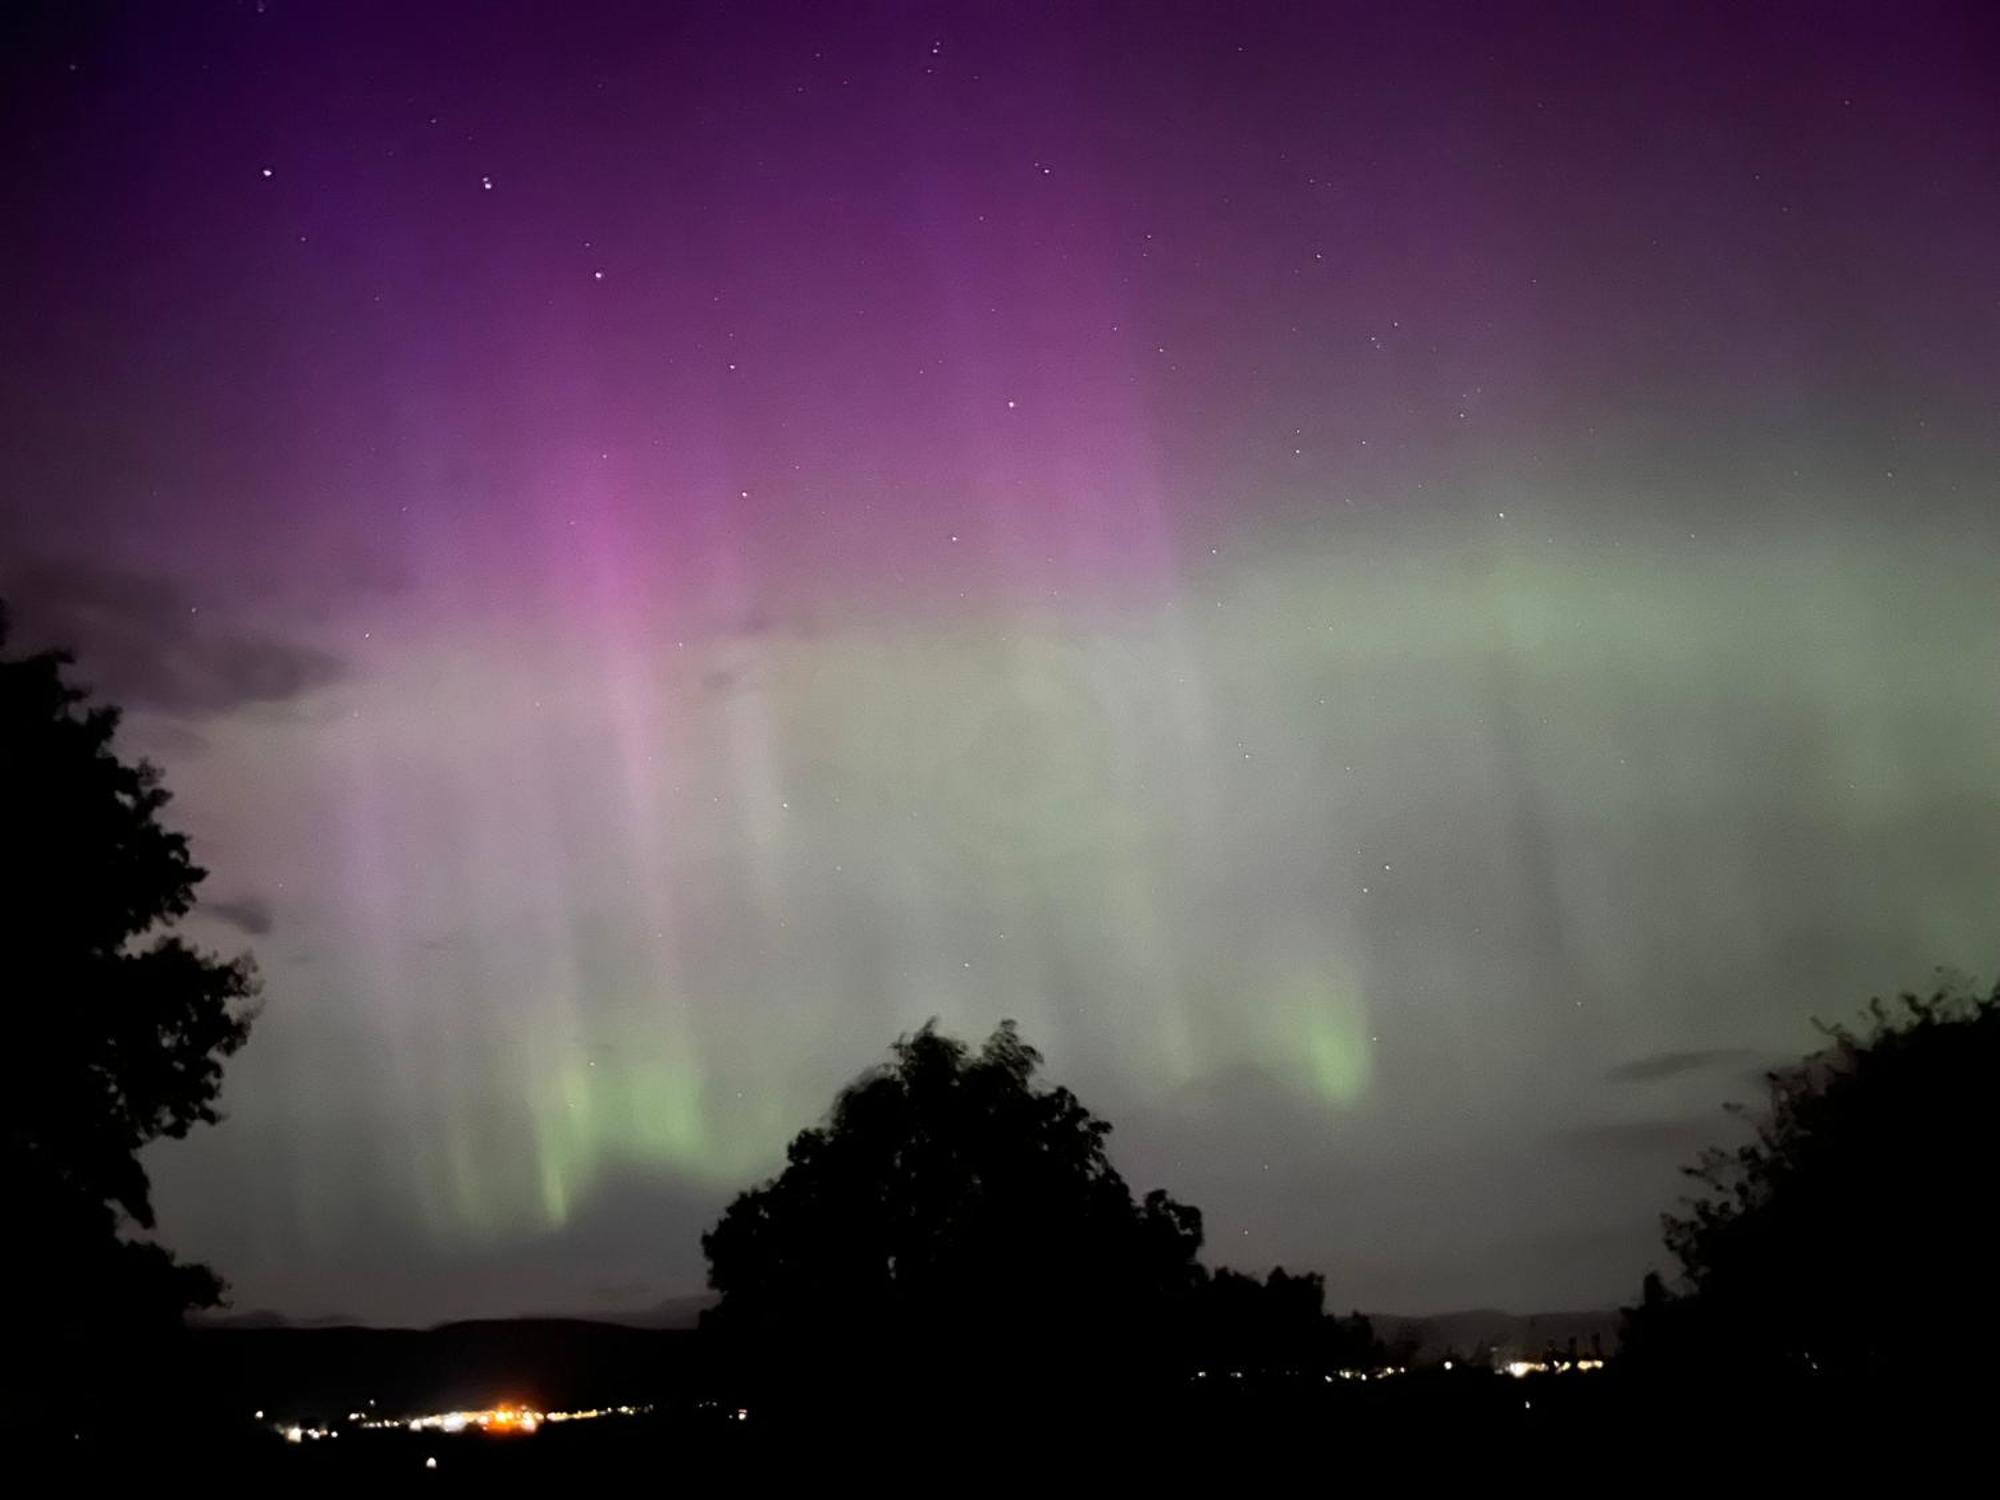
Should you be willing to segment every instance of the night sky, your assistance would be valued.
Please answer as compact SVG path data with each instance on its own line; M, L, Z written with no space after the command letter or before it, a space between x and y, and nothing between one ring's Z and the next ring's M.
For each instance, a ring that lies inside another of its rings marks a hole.
M0 20L0 579L23 645L72 644L84 679L129 709L123 745L160 763L209 880L198 937L262 963L268 1006L227 1076L225 1125L151 1151L163 1237L232 1280L237 1307L415 1322L516 1311L622 1311L700 1289L699 1232L894 1036L930 1017L970 1034L1011 1015L1115 1133L1114 1159L1207 1211L1210 1261L1324 1269L1334 1303L1388 1311L1599 1306L1633 1298L1690 1154L1730 1132L1721 1106L1869 996L2000 955L2000 11L1987 4L624 5L253 0L100 7L44 0Z

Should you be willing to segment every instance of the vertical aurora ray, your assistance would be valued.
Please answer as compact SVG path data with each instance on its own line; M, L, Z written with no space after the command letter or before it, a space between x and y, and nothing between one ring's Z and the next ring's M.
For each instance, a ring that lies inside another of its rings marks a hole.
M1906 559L1958 612L1906 617L1884 575L1752 550L1690 570L1573 556L1545 544L1488 553L1477 589L1439 557L1394 574L1326 554L1204 579L1222 607L1188 650L1177 599L1074 619L996 608L943 625L764 627L743 639L573 641L537 660L453 654L464 695L431 699L391 682L373 758L439 795L425 847L462 851L435 881L368 868L353 887L404 901L396 933L435 922L482 1004L518 1018L503 1027L401 1007L402 1043L442 1071L404 1085L434 1113L414 1148L434 1233L494 1235L558 1226L614 1171L654 1168L724 1185L757 1174L857 1059L856 1042L936 1015L967 1030L1009 1013L1081 1071L1114 1069L1127 1093L1164 1099L1190 1081L1250 1068L1317 1102L1329 1125L1371 1103L1383 1041L1462 1052L1447 1034L1398 1036L1413 977L1440 1002L1487 987L1511 1010L1488 1050L1528 1047L1538 1007L1575 1009L1574 1034L1630 1029L1665 1002L1640 957L1701 937L1671 968L1721 999L1801 915L1770 871L1809 866L1906 818L1929 796L1967 797L2000 766L1979 706L1928 690L1924 663L1979 647L1978 564L1939 555ZM1728 811L1746 795L1744 756L1765 757L1785 783L1786 846L1705 846L1677 831L1697 808ZM1940 898L1963 877L1947 867L1910 885L1900 926L1953 963L1977 960L1978 908ZM1482 972L1485 922L1550 942L1535 973ZM1186 727L1174 686L1191 673L1238 732L1225 743ZM484 735L486 681L546 684L499 736ZM420 964L392 982L420 989L439 981ZM667 735L649 706L672 704L679 724ZM1479 866L1510 845L1528 860ZM1318 730L1295 732L1307 697Z

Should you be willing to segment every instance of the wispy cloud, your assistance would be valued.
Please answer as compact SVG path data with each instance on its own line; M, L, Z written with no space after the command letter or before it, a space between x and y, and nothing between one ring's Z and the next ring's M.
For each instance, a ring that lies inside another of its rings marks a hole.
M1578 1127L1563 1133L1564 1142L1580 1148L1644 1156L1683 1156L1691 1159L1703 1148L1717 1143L1724 1135L1730 1122L1724 1113L1717 1111L1695 1118L1616 1121Z
M1698 1050L1664 1051L1637 1058L1611 1068L1606 1076L1614 1083L1649 1083L1721 1067L1753 1063L1759 1055L1747 1049L1722 1048Z
M348 666L342 659L319 648L249 628L232 619L226 605L205 605L173 578L76 561L41 560L0 577L0 597L6 598L19 647L64 647L78 658L75 676L111 703L185 717L206 717L251 704L291 701L343 678Z
M252 897L233 901L202 901L197 908L199 912L223 922L251 936L267 935L274 926L273 912L268 902Z

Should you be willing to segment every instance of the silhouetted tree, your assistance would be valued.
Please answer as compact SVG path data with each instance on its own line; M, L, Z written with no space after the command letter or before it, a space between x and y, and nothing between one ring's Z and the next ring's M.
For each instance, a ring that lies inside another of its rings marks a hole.
M1681 1266L1678 1287L1650 1275L1639 1307L1627 1309L1623 1365L1658 1372L1703 1362L1713 1370L1917 1374L1993 1360L2000 1320L1991 1249L2000 1126L1992 1089L2000 1074L2000 988L1982 1000L1953 983L1924 996L1905 994L1894 1008L1875 1000L1863 1029L1824 1028L1830 1045L1797 1065L1768 1074L1769 1100L1752 1141L1736 1150L1710 1149L1688 1171L1706 1190L1682 1216L1666 1216L1666 1242Z
M889 1064L864 1074L840 1093L825 1125L798 1134L778 1177L737 1197L702 1242L719 1302L707 1325L759 1351L766 1376L784 1369L830 1393L869 1373L919 1385L971 1379L1058 1381L1137 1356L1168 1327L1203 1274L1195 1259L1202 1240L1200 1213L1155 1190L1138 1203L1104 1152L1109 1129L1064 1088L1036 1085L1040 1056L1008 1021L976 1050L927 1026L895 1043Z
M1385 1362L1386 1356L1368 1320L1357 1312L1343 1321L1325 1312L1325 1279L1318 1273L1292 1274L1277 1266L1262 1280L1224 1267L1204 1279L1190 1303L1191 1349L1199 1366L1213 1371L1270 1374L1302 1374L1371 1367Z
M10 1335L25 1347L92 1330L130 1333L177 1324L184 1310L218 1303L222 1283L204 1266L179 1262L158 1244L124 1237L127 1225L150 1231L155 1221L140 1148L214 1119L222 1061L245 1041L256 981L248 958L223 962L160 930L188 913L203 872L190 861L185 839L158 821L169 796L153 766L122 762L111 747L120 716L65 680L66 655L0 656L0 858L7 872L0 898L0 969L8 1002L4 1087L0 1087L0 1147L7 1229L2 1234ZM0 606L0 654L6 643L6 614Z

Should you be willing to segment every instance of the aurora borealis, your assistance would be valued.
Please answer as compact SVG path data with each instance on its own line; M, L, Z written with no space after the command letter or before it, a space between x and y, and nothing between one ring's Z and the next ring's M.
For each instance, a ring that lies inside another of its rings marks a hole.
M699 1229L899 1033L928 1018L976 1034L1009 1015L1116 1133L1120 1166L1206 1210L1211 1260L1324 1269L1334 1301L1388 1311L1604 1306L1635 1291L1687 1156L1728 1132L1720 1106L1874 993L2000 962L2000 18L1987 6L374 4L203 1L170 7L28 5L3 22L8 173L0 581L24 644L65 641L165 773L208 880L200 937L258 953L267 1009L228 1075L226 1124L151 1154L163 1234L231 1279L238 1307L416 1322L519 1311L629 1309L700 1288Z

